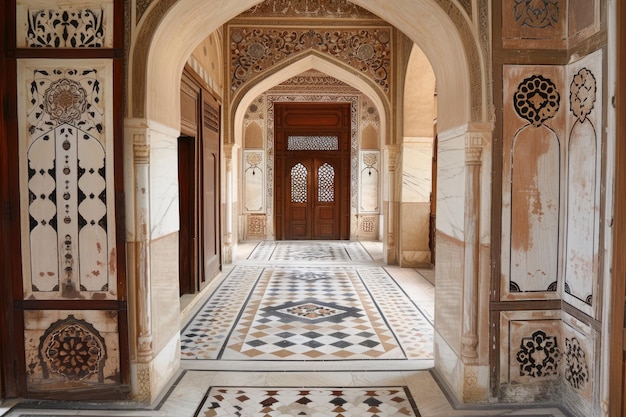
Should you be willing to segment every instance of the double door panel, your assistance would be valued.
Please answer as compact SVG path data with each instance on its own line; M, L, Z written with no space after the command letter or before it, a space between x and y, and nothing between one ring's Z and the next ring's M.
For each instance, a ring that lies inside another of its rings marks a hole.
M319 239L341 239L340 202L339 198L341 162L338 158L309 157L307 158L290 158L286 160L285 169L285 219L285 236L286 240Z

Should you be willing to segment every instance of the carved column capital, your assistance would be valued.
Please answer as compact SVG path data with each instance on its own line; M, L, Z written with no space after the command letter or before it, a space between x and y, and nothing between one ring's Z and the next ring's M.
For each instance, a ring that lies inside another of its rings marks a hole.
M466 147L465 150L465 164L468 165L481 165L482 163L482 148L480 147Z
M133 143L133 156L135 164L141 164L145 165L149 164L150 158L150 145L145 143Z
M471 134L466 138L465 149L465 165L482 165L482 153L485 142L484 138L480 135L476 134Z

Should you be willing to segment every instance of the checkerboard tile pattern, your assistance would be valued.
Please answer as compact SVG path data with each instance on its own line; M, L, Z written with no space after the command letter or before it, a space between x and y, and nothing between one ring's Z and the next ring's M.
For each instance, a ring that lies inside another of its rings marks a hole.
M356 262L371 261L372 259L360 242L322 242L318 241L288 242L281 242L265 241L259 243L248 259L260 261L319 261L323 262L332 261Z
M237 266L182 333L182 359L229 360L281 360L304 361L316 360L419 359L432 359L433 326L381 267L355 266L318 267L312 266L277 266L264 268L256 266Z
M314 388L231 388L214 387L209 390L204 400L194 416L214 417L221 416L268 416L355 417L420 417L407 389L403 387L363 388L330 388L324 389Z
M383 359L406 359L395 337L386 324L380 312L353 268L291 267L274 267L265 270L238 323L221 358L232 360L261 359L265 360L284 359L298 360Z
M238 316L246 301L247 296L263 271L262 267L249 266L244 268L235 268L195 316L191 322L181 331L181 359L216 359L230 332L236 321Z

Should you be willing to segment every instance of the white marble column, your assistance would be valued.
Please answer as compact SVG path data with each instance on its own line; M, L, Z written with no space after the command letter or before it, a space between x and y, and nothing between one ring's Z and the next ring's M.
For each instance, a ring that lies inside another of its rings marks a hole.
M384 245L385 262L388 264L397 264L398 260L396 236L397 236L397 210L398 212L397 196L399 192L396 175L397 169L397 160L399 153L399 147L395 146L388 146L385 150L386 156L385 161L386 167L384 181L387 185L387 188L384 192L385 198L385 208L384 213L386 217L385 222L385 229L384 234L385 238Z
M151 311L150 268L150 210L149 187L150 182L149 171L150 148L149 144L145 143L145 135L133 135L133 158L135 178L135 253L136 261L134 265L135 271L135 284L137 340L137 361L141 363L147 363L151 361L153 356L152 346Z
M480 175L483 140L481 136L475 136L469 135L466 140L465 157L465 194L464 227L465 244L464 249L464 275L462 345L462 358L464 362L469 364L477 362L478 358L477 346L478 342L479 268L480 220Z
M225 199L224 203L225 213L225 226L223 248L224 263L229 264L233 262L233 198L233 162L232 158L233 152L233 145L225 145L223 149L223 157L225 165Z

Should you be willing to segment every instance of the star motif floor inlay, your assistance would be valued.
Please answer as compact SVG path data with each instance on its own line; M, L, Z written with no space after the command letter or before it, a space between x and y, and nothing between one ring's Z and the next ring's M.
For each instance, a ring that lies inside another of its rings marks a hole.
M346 245L356 243L330 242L303 245L296 243L265 242L256 248L262 253L248 258L266 258L269 245L273 254L280 253L287 259L287 254L295 254L296 259L285 265L278 264L267 266L238 264L181 334L182 359L221 360L289 360L294 361L363 360L380 359L385 360L432 359L433 325L398 286L384 268L378 266L338 264L332 267L332 261L346 262ZM308 261L297 260L315 258L306 254L324 248L323 257L329 257L323 266L315 266ZM352 245L352 252L360 252ZM224 329L232 329L226 336Z

